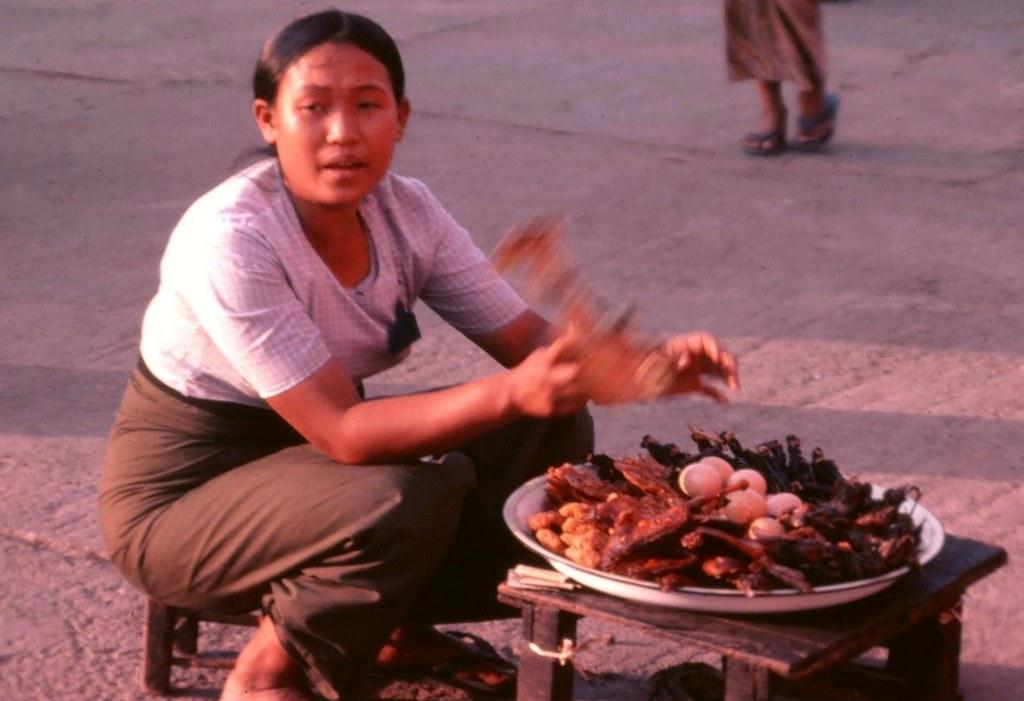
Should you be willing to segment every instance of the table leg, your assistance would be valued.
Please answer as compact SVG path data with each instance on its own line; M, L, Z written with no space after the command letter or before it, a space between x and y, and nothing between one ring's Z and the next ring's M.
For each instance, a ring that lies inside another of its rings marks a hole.
M562 649L563 641L575 642L577 616L555 608L527 604L522 607L523 633L528 646L522 651L520 659L517 690L517 701L572 701L573 665L571 659L557 659L556 654Z
M723 658L723 665L725 682L724 701L769 701L772 697L772 681L771 672L767 669L733 659Z
M959 661L961 642L961 626L962 600L950 609L920 623L890 641L887 670L905 679L909 688L915 692L914 698L923 701L959 701Z

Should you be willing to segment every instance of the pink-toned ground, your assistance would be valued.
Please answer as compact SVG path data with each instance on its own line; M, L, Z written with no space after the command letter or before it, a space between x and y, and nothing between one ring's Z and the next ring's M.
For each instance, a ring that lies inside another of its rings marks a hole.
M1010 565L971 588L966 602L961 681L968 701L1024 699L1024 486L1024 305L1021 301L1024 217L1024 57L1020 0L959 1L864 0L822 3L830 52L830 87L842 94L836 141L827 155L745 159L735 142L757 119L753 88L725 81L720 4L693 0L459 0L352 1L345 6L373 15L395 34L406 59L413 114L395 169L424 180L487 250L511 224L545 211L568 209L572 245L590 282L613 303L637 305L637 324L655 333L702 328L718 333L739 357L743 390L728 408L689 398L595 410L599 450L620 456L636 451L642 434L682 441L687 424L734 431L753 442L794 433L832 455L844 470L883 485L918 484L925 503L951 533L999 543L1010 552ZM106 432L136 351L141 313L156 284L158 258L172 225L192 200L230 172L234 159L259 140L248 113L248 80L258 46L272 28L321 3L256 0L244 3L21 0L0 5L0 95L0 698L4 701L107 701L144 698L137 685L142 601L100 557L94 493ZM574 695L588 701L639 701L649 694L644 680L661 669L713 657L583 619L580 639L614 639L580 654ZM451 383L496 369L479 351L418 307L424 334L406 364L368 384L371 392L398 392ZM179 699L216 699L221 673L184 672L175 676ZM507 620L473 626L512 659L522 647L519 623ZM217 649L238 649L238 633L212 630L204 637ZM387 694L438 694L438 687L399 685Z

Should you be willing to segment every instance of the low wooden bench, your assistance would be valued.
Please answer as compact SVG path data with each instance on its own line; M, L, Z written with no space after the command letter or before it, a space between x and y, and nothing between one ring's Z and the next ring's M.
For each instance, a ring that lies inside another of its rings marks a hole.
M889 588L865 600L823 610L787 614L726 616L644 605L592 591L577 592L518 590L503 584L498 587L498 599L521 610L527 646L521 654L517 701L568 701L572 698L573 668L571 657L558 660L548 655L574 646L577 620L589 616L722 655L726 701L769 701L776 691L805 694L815 699L873 698L906 701L956 701L960 698L958 682L962 597L969 586L1006 563L1006 550L973 540L947 535L943 551L919 572L911 572ZM889 650L885 664L871 667L855 659L878 647Z
M255 627L259 625L259 617L254 614L227 615L210 612L197 612L166 605L151 599L146 599L143 638L143 652L140 683L144 691L150 694L165 696L171 693L171 671L174 666L188 667L229 668L234 666L235 658L233 654L213 656L201 654L199 647L199 623L205 621Z

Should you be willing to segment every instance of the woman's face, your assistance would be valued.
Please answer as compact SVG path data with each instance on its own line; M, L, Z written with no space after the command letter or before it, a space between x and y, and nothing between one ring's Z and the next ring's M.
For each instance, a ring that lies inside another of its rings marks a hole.
M291 65L282 76L273 105L257 98L252 109L264 139L275 146L285 181L293 195L308 204L334 209L356 206L375 186L390 167L396 143L400 140L409 114L408 101L396 102L387 68L371 54L351 44L325 43L313 47Z

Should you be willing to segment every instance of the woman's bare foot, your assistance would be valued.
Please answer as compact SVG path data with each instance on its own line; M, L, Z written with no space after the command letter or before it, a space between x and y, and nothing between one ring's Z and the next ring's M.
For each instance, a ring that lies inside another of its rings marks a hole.
M759 130L745 135L741 141L742 148L748 155L765 156L775 155L786 148L786 131L787 111L783 101L780 82L760 80L756 82L761 108L761 115L759 123Z
M808 90L803 90L798 93L799 115L806 120L810 120L821 114L824 110L826 106L823 86L819 86Z
M314 701L303 690L305 679L300 669L283 648L270 618L264 615L254 636L242 651L222 690L220 701Z
M832 137L834 133L839 100L838 94L825 94L822 87L800 93L800 116L798 120L799 126L796 145L800 150L813 151L821 149Z
M290 687L283 687L254 690L248 689L245 685L234 680L233 675L229 675L221 694L220 701L315 701L312 697L298 689Z

